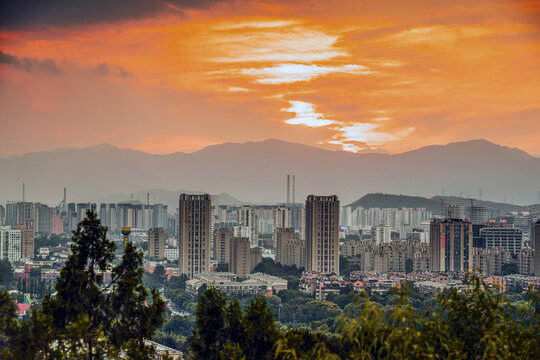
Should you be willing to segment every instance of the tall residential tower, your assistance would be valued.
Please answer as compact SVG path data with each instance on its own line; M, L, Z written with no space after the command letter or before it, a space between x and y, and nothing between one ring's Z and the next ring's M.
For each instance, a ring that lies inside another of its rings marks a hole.
M179 274L185 274L190 278L199 273L210 271L210 246L211 236L210 232L211 212L211 202L210 195L206 194L202 195L195 195L181 194L179 201L178 236L179 254Z
M339 220L340 204L337 196L320 196L308 195L306 202L305 210L306 240L306 270L319 272L328 274L333 273L339 275Z

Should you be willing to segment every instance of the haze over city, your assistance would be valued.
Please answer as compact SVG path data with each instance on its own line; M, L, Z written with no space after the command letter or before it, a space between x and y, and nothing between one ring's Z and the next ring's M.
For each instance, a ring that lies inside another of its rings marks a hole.
M461 359L537 360L540 353L540 170L540 2L531 0L381 0L0 0L0 359L234 360Z

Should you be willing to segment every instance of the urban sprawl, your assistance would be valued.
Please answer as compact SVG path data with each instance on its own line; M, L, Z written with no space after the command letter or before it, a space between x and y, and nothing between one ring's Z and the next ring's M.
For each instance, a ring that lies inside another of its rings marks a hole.
M70 254L70 235L91 208L97 213L108 234L118 244L117 257L121 257L123 241L127 238L144 251L144 264L146 272L153 273L157 266L162 266L168 278L183 274L187 276L186 293L196 296L202 287L217 286L227 295L261 294L269 296L287 288L287 279L253 271L264 258L271 258L277 263L304 269L298 288L318 299L325 299L328 294L350 285L356 291L367 289L382 293L406 280L426 291L436 291L449 287L460 287L466 270L478 271L488 284L498 285L502 292L508 286L539 287L540 260L533 249L540 247L540 215L527 211L498 214L488 207L472 203L469 207L441 202L441 214L435 214L423 208L369 208L341 206L337 196L308 196L304 203L295 202L288 185L286 202L273 205L245 205L241 206L213 205L209 194L180 194L177 209L169 209L167 205L144 203L133 199L117 203L67 203L66 198L57 206L25 201L8 202L0 207L0 260L7 260L11 265L14 277L27 287L29 272L53 283ZM354 269L345 276L340 275L340 257ZM19 314L24 316L33 301L28 297L27 304L19 304ZM52 236L66 239L64 243L45 246Z

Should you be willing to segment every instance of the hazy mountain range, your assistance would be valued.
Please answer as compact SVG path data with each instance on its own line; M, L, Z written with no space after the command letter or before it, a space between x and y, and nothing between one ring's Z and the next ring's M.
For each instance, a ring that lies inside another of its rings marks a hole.
M400 154L354 153L329 150L271 139L262 142L230 143L210 146L194 153L175 153L164 155L155 155L105 144L79 149L68 149L24 154L0 159L0 200L21 200L21 183L26 183L26 200L56 204L61 202L63 187L68 187L68 202L91 201L128 197L132 192L143 202L150 191L152 203L160 197L177 196L182 191L195 191L222 194L253 203L273 203L286 201L286 174L296 174L296 201L304 201L308 194L338 194L343 204L348 204L366 194L375 192L406 194L430 197L443 194L447 196L478 197L481 189L483 199L516 204L531 204L537 202L537 192L540 188L540 159L532 156L521 150L497 145L484 140L474 140L426 147ZM161 191L170 192L167 196Z
M425 208L432 211L433 214L440 215L442 210L446 214L446 206L451 204L456 205L461 205L467 208L471 205L471 201L476 205L481 205L490 208L498 210L501 215L515 211L529 210L530 211L540 211L540 204L536 204L528 206L524 206L474 199L451 196L435 196L430 198L415 196L375 193L371 193L365 195L361 198L348 205L354 210L358 207L368 208L372 208L376 207L381 208Z

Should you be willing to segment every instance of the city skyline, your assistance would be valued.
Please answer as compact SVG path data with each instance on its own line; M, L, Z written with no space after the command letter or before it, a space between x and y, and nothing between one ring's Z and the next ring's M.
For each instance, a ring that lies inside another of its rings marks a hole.
M438 3L421 1L378 4L350 1L331 3L312 1L287 2L233 1L141 1L127 9L122 2L57 2L65 7L42 9L32 2L24 9L2 4L0 71L0 101L3 122L11 124L3 131L0 152L4 155L108 143L151 153L192 152L217 143L255 141L276 138L334 150L357 151L370 148L399 153L425 146L482 137L502 145L521 148L531 154L540 155L535 129L538 116L539 73L537 48L539 41L538 4L532 1L495 1Z

